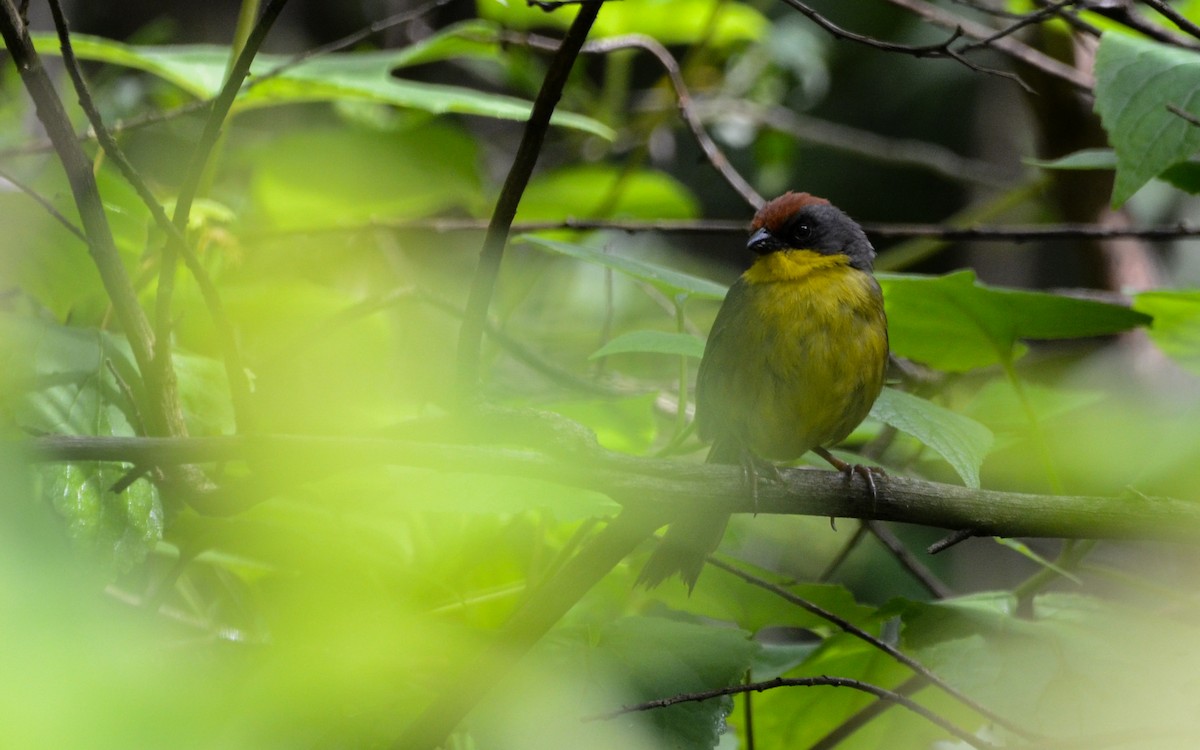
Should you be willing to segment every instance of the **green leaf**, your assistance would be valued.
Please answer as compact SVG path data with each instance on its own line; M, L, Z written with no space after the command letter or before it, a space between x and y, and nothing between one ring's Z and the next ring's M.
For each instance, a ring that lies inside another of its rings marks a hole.
M134 409L124 395L122 383L137 382L132 358L124 342L108 333L0 317L0 340L14 342L27 357L16 364L21 391L14 408L17 423L28 432L106 437L135 434L130 423ZM141 478L120 493L109 490L128 471L123 465L82 462L39 466L43 497L63 519L73 544L96 556L111 573L125 572L143 560L162 536L164 516L156 486Z
M1045 293L992 287L979 283L971 270L964 270L938 277L877 273L883 288L889 321L889 335L893 352L942 370L960 372L1013 360L1022 354L1021 339L1057 339L1107 335L1150 323L1150 316L1118 305Z
M1111 32L1103 34L1096 60L1095 108L1117 154L1117 171L1111 205L1120 206L1151 179L1193 156L1200 147L1200 129L1167 108L1173 106L1200 117L1200 53L1134 37Z
M746 4L713 0L641 0L635 3L613 3L604 8L595 23L590 37L595 39L632 34L644 34L670 45L688 45L702 42L711 47L722 48L735 43L760 40L769 28L769 22L760 12ZM567 29L578 10L569 6L547 13L520 0L477 0L476 6L480 16L497 21L511 28L529 30L550 27Z
M1019 540L1001 537L993 537L994 541L1001 545L1009 548L1040 566L1047 568L1078 585L1084 585L1082 579L1063 567L1056 564L1033 551L1029 546Z
M1045 169L1058 170L1114 170L1118 167L1117 154L1110 149L1085 149L1056 160L1046 161L1031 159L1024 160L1025 163ZM1189 194L1200 194L1200 163L1193 161L1185 161L1171 166L1156 177Z
M291 56L258 54L252 64L250 80L235 102L234 111L284 104L318 101L366 101L413 108L437 114L458 113L521 121L528 120L532 104L513 97L486 93L464 87L405 80L392 74L400 68L469 54L473 56L494 54L494 29L477 23L451 27L419 43L397 50L327 54L309 59L269 78L264 75L294 60ZM201 99L214 97L223 83L229 58L229 48L211 45L134 46L85 35L72 35L75 51L80 58L142 70L162 78ZM558 110L551 121L558 125L577 129L611 140L615 135L609 127L589 117ZM52 34L34 34L35 47L43 54L59 54L57 38ZM463 34L477 34L484 39L472 41Z
M1024 163L1044 169L1059 170L1112 170L1117 168L1117 155L1112 149L1084 149L1057 159L1051 160L1023 159Z
M885 388L873 406L871 416L916 438L942 456L959 475L968 487L979 488L979 469L994 440L992 432L979 422L945 408L932 402L892 388Z
M905 649L942 678L1030 732L1059 737L1130 736L1154 727L1173 727L1171 738L1149 746L1190 746L1196 730L1195 721L1179 722L1179 717L1188 715L1198 696L1194 677L1200 667L1196 652L1185 646L1199 636L1194 622L1184 617L1148 616L1144 607L1067 594L1045 594L1034 599L1034 617L1018 616L1011 595L988 593L935 603L893 603L888 606L902 610Z
M405 218L426 216L452 208L471 210L482 203L475 142L454 124L434 120L396 132L375 132L347 128L308 130L285 135L257 147L248 155L253 164L252 191L256 206L273 227L292 230L355 226L380 218Z
M519 239L542 249L615 270L628 276L650 283L664 293L672 297L679 294L708 299L723 299L728 288L714 282L664 267L638 260L603 252L583 245L552 240L533 235L523 235Z
M589 359L596 359L616 354L637 352L687 356L699 359L703 356L706 341L691 334L645 330L624 333L612 339L591 355Z
M563 415L585 426L594 432L599 443L608 449L627 453L640 454L649 448L657 436L659 422L655 412L656 393L650 393L626 398L585 399L569 401L560 401L546 404L545 408Z
M1153 316L1153 322L1149 330L1150 339L1164 352L1190 372L1200 375L1200 291L1185 291L1162 290L1141 293L1134 296L1133 309Z
M590 164L561 168L536 176L530 183L522 197L515 221L558 220L564 217L586 218L602 213L605 218L652 219L690 219L699 215L698 203L686 186L666 173L650 169L626 170L612 164Z

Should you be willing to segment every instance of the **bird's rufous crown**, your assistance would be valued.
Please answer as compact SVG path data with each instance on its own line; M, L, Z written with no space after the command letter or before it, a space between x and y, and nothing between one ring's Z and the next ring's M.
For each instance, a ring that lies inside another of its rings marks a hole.
M763 205L755 214L751 227L752 231L766 227L770 231L775 231L781 228L787 220L798 211L807 206L819 204L829 204L829 201L806 192L795 192L789 191Z

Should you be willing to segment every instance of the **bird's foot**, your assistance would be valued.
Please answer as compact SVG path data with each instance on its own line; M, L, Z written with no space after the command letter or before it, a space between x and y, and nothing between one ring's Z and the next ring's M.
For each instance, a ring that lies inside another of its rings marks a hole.
M839 459L823 448L818 447L812 451L829 463L846 477L848 483L852 482L854 474L862 477L866 485L868 496L873 505L877 500L878 494L876 476L883 478L887 476L886 472L880 467L848 463ZM836 530L833 517L830 525Z
M782 484L786 481L778 466L757 456L747 448L743 448L740 455L739 460L743 473L744 485L751 495L754 509L754 516L758 514L758 489L760 479L766 479Z

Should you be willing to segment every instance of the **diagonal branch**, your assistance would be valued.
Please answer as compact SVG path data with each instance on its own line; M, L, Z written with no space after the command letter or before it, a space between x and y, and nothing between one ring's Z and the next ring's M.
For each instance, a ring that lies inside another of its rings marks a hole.
M938 714L904 695L860 680L822 675L817 677L789 678L779 677L764 681L730 686L718 689L682 694L624 707L604 715L587 717L591 720L613 719L629 713L658 709L688 702L699 702L721 697L786 687L815 687L820 686L848 688L871 694L881 699L901 706L921 716L972 747L982 750L998 747L957 726Z
M577 14L550 64L531 111L526 127L492 215L473 279L459 336L457 356L457 389L461 399L467 401L473 398L478 384L480 355L484 326L504 252L519 203L534 169L554 112L576 59L601 8L602 0L582 3Z
M994 41L990 46L1019 61L1052 76L1059 78L1081 89L1090 91L1094 82L1091 76L1011 37L1003 37ZM947 29L961 30L962 34L973 39L985 39L996 33L994 28L958 16L922 0L887 0L892 4L905 9L921 17L931 24Z
M189 244L180 227L173 223L138 171L129 160L105 124L91 94L74 51L66 18L59 0L48 0L58 36L64 64L75 88L78 100L102 148L141 199L159 228L166 234L173 251L180 255L196 280L217 332L237 423L243 429L251 428L251 390L248 376L243 365L232 324L226 315L217 288ZM169 350L156 355L160 377L173 380L175 376ZM169 343L168 333L160 330L158 341Z
M78 141L62 103L30 39L27 28L12 0L0 0L0 35L35 106L37 115L52 143L66 174L88 240L87 245L119 322L127 337L146 390L145 417L148 431L156 435L180 435L187 434L174 381L159 377L154 364L155 336L147 318L141 308L114 241L89 160Z
M1140 0L1145 4L1151 7L1161 15L1169 20L1181 30L1194 37L1200 38L1200 26L1180 13L1163 0Z
M172 221L179 234L186 232L191 209L198 192L203 174L219 138L226 119L254 58L287 0L270 0L240 50L218 95L212 102L206 122L188 165L178 193ZM177 259L177 243L167 242L162 251L156 302L156 329L161 340L155 357L163 368L167 367L170 356L168 342L171 323L171 311ZM240 417L245 418L249 399L249 384L236 356L235 361L226 363L229 369L237 368L239 372L229 372L233 393L243 408ZM229 327L220 331L227 353L235 340ZM216 297L215 287L211 287L205 295L211 307ZM203 291L205 286L200 280L205 274L196 275ZM192 269L200 268L198 261Z
M890 656L945 692L956 700L998 725L1027 738L1032 735L1017 725L983 706L942 679L921 663L888 643L874 636L837 615L802 597L784 588L709 556L707 562L753 585L763 589L831 623L847 634L859 639Z

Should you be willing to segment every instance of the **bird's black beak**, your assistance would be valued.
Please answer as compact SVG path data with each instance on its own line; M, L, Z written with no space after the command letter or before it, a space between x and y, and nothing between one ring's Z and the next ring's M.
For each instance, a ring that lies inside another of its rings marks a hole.
M747 244L747 248L759 255L765 255L780 249L783 247L782 243L764 227L757 230L750 237Z

